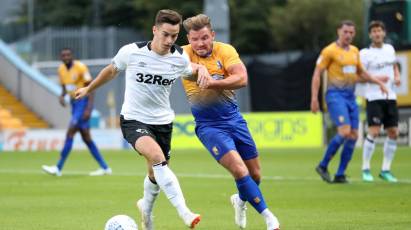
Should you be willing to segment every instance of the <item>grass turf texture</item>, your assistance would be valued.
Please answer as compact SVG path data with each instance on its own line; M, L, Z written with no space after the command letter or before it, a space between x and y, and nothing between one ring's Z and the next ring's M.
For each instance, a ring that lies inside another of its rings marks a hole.
M146 168L143 158L130 151L102 151L113 170L113 176L95 177L87 176L88 172L96 169L97 165L86 151L73 151L68 159L61 178L43 174L40 168L42 164L54 164L58 156L58 152L6 152L0 153L0 230L31 229L56 229L96 230L104 228L104 223L112 216L118 214L128 214L140 225L140 217L134 203L142 196L142 183ZM376 180L373 184L360 181L361 150L357 149L347 172L351 183L345 185L327 184L320 180L314 169L321 157L323 149L278 149L261 151L261 157L263 178L261 189L270 208L279 218L282 229L326 230L333 229L411 229L411 150L407 148L399 148L393 164L393 172L401 181L394 185L380 180L377 176L381 165L382 149L377 147L372 164L372 172ZM189 207L203 216L197 229L224 230L237 229L234 223L233 210L228 198L236 191L235 185L228 173L217 164L206 151L173 151L171 166L178 176ZM154 213L155 228L161 230L171 230L186 229L175 210L161 192L155 206ZM266 229L263 220L249 204L247 229L254 230ZM339 158L338 154L330 166L331 172L335 172Z

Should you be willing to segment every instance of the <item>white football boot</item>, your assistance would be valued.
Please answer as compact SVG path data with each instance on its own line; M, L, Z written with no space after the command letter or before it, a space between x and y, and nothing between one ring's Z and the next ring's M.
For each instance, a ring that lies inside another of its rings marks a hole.
M230 198L231 204L233 205L235 213L235 224L241 229L245 229L246 227L246 209L247 211L246 203L244 202L240 199L238 194L233 194Z
M277 218L273 215L272 216L272 217L268 219L266 219L267 229L268 230L280 230L280 224Z
M142 230L153 230L153 217L151 213L152 212L147 212L144 207L144 201L143 199L139 199L136 204L137 207L141 215L141 222Z
M186 226L187 226L191 229L194 229L199 222L200 222L201 218L202 217L198 214L192 213L193 212L188 212L181 216L180 216L183 220Z
M62 174L60 170L59 170L57 166L53 165L55 166L51 166L43 165L42 166L43 171L47 173L48 174L56 176L62 176Z
M103 169L104 168L100 168L96 170L89 173L89 176L98 176L111 175L112 173L112 172L111 168Z

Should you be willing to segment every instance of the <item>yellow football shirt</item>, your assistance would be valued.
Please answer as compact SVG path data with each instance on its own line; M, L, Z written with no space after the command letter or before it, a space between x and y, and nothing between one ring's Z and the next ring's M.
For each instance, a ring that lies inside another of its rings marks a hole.
M364 69L360 61L358 48L354 46L350 45L348 50L346 50L337 45L335 41L333 43L324 48L321 53L317 61L317 66L327 70L327 89L353 89L358 79L359 72L364 70Z
M196 82L196 79L192 78L182 78L183 85L190 103L192 112L197 122L205 121L228 120L235 116L238 116L238 108L234 91L230 90L200 89ZM203 65L205 66L212 77L217 80L225 79L229 76L228 69L231 66L242 62L235 48L228 44L219 42L213 42L212 52L206 57L199 56L195 53L190 45L183 46L184 50L188 55L191 62Z
M58 73L60 81L61 84L65 86L68 94L72 97L74 97L74 93L78 88L85 87L87 82L91 82L92 78L86 65L82 63L79 61L75 60L74 62L73 60L73 65L68 70L64 63L60 64L59 68L58 69Z
M183 46L184 51L188 54L191 62L203 65L206 67L211 76L215 79L225 79L228 75L227 69L232 65L241 63L242 62L235 48L228 44L219 42L213 42L213 49L210 55L206 57L201 57L195 53L190 45ZM230 90L225 90L218 92L215 90L209 89L205 90L201 90L194 79L190 79L182 78L184 88L185 88L189 101L193 103L217 100L219 97L234 98L234 91Z

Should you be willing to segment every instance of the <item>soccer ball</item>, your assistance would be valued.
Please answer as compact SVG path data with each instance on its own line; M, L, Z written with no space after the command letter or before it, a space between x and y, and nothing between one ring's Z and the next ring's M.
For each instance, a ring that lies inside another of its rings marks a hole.
M118 215L114 216L107 221L105 225L105 230L138 230L138 227L135 221L130 217L126 215Z

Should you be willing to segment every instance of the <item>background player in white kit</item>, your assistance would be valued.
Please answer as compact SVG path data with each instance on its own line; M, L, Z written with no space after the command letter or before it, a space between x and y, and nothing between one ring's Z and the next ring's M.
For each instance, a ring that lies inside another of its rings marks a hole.
M386 34L385 29L385 25L380 21L372 21L369 26L368 30L371 41L370 47L360 50L360 58L363 65L370 74L388 76L385 84L388 90L388 95L382 93L378 85L366 84L362 94L367 100L367 111L368 133L365 139L363 149L363 154L362 177L364 181L370 182L374 180L370 170L370 163L375 147L375 138L379 135L382 125L387 133L387 139L385 140L383 149L384 153L382 168L379 177L390 182L398 182L391 172L391 165L397 146L396 140L398 135L398 111L396 101L396 94L394 91L394 85L400 86L400 76L398 67L396 62L395 49L390 45L383 42Z
M142 229L153 230L152 215L152 210L154 202L161 188L180 216L188 227L194 228L200 220L200 215L192 213L187 207L178 181L175 175L168 166L172 127L172 122L175 116L170 106L169 98L171 87L178 77L191 75L196 72L199 79L209 76L206 67L190 63L189 58L180 47L174 44L178 36L182 21L181 16L177 12L170 10L160 10L157 14L153 28L153 41L128 44L121 48L110 64L103 69L94 81L87 87L79 89L76 93L77 98L83 97L115 77L119 71L125 70L126 84L124 101L121 112L121 127L124 137L135 149L139 153L146 158L148 169L148 175L144 181L144 197L137 201L137 206L142 216Z

